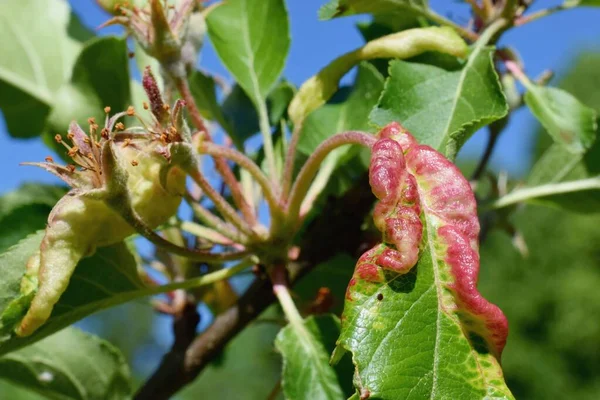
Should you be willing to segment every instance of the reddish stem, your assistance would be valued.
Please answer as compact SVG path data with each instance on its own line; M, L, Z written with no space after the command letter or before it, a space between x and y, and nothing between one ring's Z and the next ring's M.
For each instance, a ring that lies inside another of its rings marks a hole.
M245 198L243 194L241 185L235 176L224 158L219 156L213 156L216 169L230 189L232 197L236 205L241 212L247 222L252 225L256 225L257 221L254 211ZM211 142L213 141L211 136L206 127L196 104L195 100L190 91L189 86L186 80L181 78L174 78L177 88L187 105L188 110L195 127L201 132L203 132L205 140Z

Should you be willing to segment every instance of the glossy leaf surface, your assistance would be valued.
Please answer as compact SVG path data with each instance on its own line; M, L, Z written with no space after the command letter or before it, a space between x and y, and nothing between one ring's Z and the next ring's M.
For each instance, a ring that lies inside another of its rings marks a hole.
M335 338L339 333L339 322L337 318L331 315L326 316L310 317L304 321L305 330L296 329L292 323L283 328L278 335L275 342L276 347L282 355L284 362L282 381L283 390L287 399L307 400L314 399L333 400L345 398L333 368L329 364L329 353L328 348L335 342Z
M555 141L572 153L582 153L591 147L596 137L598 128L596 112L583 104L572 95L561 89L530 84L524 98L525 102L536 117Z
M242 0L233 0L225 3L212 11L207 19L209 35L214 46L220 58L255 105L262 103L278 79L284 65L290 43L287 13L283 0L266 0L262 1Z
M467 139L479 128L505 116L508 109L492 60L493 48L483 48L473 52L460 70L448 70L431 65L394 61L390 64L389 77L378 106L374 109L370 117L372 122L381 127L392 121L398 121L410 131L420 143L428 145L445 154L448 158L453 159Z

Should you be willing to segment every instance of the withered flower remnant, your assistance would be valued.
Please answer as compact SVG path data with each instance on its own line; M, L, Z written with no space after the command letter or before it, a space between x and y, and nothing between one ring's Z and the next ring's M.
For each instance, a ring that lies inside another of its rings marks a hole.
M89 135L76 122L71 123L66 139L58 135L54 138L65 147L74 164L66 166L58 165L50 158L41 163L24 163L41 167L58 176L72 188L55 206L49 215L47 228L39 250L29 259L21 287L22 296L16 303L26 305L22 298L32 299L24 318L16 328L16 334L23 336L30 335L49 318L53 308L68 285L76 266L81 259L94 253L97 247L118 243L136 231L121 215L114 204L115 192L125 190L131 207L148 226L152 228L164 223L177 211L185 190L185 173L171 159L172 149L190 141L190 133L182 116L184 103L178 100L171 113L162 106L162 99L151 73L148 69L144 75L145 86L153 111L161 109L160 119L153 113L149 122L143 118L132 108L109 117L110 107L105 107L106 117L102 129L93 118L89 119ZM136 118L142 126L125 128L122 122L116 122L126 114Z
M126 2L120 3L118 9L122 15L113 17L102 26L119 24L125 26L130 33L147 53L158 60L163 68L167 68L170 74L182 77L185 73L185 63L181 62L182 49L187 39L189 19L195 6L195 0L181 0L172 5L167 5L163 0L149 0L147 6L141 8Z

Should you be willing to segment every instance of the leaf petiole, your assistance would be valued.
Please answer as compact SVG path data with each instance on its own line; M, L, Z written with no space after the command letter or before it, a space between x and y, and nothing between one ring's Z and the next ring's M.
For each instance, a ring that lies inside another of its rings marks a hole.
M339 133L329 138L320 144L306 162L300 171L292 188L286 210L287 219L286 222L287 226L293 230L297 224L302 203L308 192L309 188L325 157L333 151L341 146L349 144L358 144L369 148L375 143L376 139L374 136L365 132L355 131L347 131L349 132Z
M517 189L495 201L491 206L492 209L497 209L509 206L521 202L547 196L567 193L585 190L600 189L600 177L595 177L586 179L549 184L528 188Z

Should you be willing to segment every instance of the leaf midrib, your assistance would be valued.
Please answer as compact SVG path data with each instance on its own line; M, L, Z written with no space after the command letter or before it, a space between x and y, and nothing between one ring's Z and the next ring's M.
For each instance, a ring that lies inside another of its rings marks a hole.
M473 51L469 57L464 67L462 68L456 90L449 116L441 141L438 145L438 149L451 136L449 131L451 124L454 119L453 117L455 114L458 103L462 97L458 94L462 93L463 89L464 82L469 71L474 61L479 55L484 47L478 45Z
M260 91L260 85L258 81L258 77L255 70L255 59L252 46L250 42L250 28L248 18L248 4L247 0L242 0L242 7L244 15L242 17L243 22L242 27L244 34L243 44L244 44L243 48L246 50L248 59L250 64L248 73L252 84L253 99L257 107L259 107L259 103L263 102L264 100Z
M316 368L319 372L317 376L321 377L325 377L328 372L331 372L324 369L320 361L319 349L317 349L313 342L317 340L310 332L304 323L297 324L295 323L291 323L291 327L300 339L300 341L308 354L315 360ZM334 399L336 393L331 392L330 386L324 379L318 379L322 382L322 386L330 397L328 398Z

